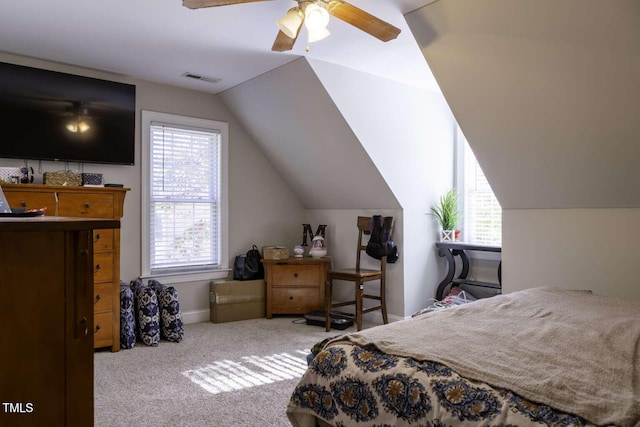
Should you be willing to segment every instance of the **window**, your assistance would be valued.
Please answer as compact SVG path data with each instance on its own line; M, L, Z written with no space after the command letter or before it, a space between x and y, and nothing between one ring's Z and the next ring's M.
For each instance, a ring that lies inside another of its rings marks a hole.
M501 245L501 237L502 209L491 188L466 139L458 126L456 138L456 186L462 197L461 201L463 216L463 224L462 231L465 241L469 242L496 245Z
M144 157L143 166L143 203L142 207L143 229L143 277L180 276L180 280L190 280L184 275L203 274L193 276L193 280L216 278L211 274L225 269L227 204L226 197L226 159L228 127L226 123L153 112L143 111L142 116Z

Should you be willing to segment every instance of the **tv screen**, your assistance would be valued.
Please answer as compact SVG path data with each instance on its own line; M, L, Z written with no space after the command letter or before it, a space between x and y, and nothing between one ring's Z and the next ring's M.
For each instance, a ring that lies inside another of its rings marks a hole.
M0 62L0 157L11 158L133 165L135 148L135 85L120 83Z

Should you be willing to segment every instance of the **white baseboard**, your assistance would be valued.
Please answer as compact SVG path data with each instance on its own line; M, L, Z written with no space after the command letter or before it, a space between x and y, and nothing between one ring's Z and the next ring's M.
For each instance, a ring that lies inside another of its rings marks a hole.
M210 321L210 310L200 310L197 311L182 312L182 317L184 325L185 324L197 323L206 321Z
M373 323L377 323L381 324L383 323L381 310L380 312L380 310L369 313L367 313L363 315L363 319L364 319ZM398 316L390 314L387 314L388 319L389 323L395 322L400 320L404 320L405 318Z
M197 323L201 322L210 321L210 310L201 310L197 311L182 312L183 323L186 324ZM364 319L373 323L377 323L382 324L382 316L381 311L377 311L373 312L364 314ZM388 319L390 323L406 319L396 315L388 314Z

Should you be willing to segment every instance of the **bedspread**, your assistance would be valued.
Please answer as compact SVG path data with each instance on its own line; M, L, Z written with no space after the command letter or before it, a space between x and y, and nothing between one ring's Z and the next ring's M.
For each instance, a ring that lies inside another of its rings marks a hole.
M314 426L313 416L333 426L368 425L418 425L423 426L464 425L587 425L615 425L623 427L640 427L640 312L635 301L598 296L586 291L535 288L486 299L345 335L329 342L327 346L314 360L293 393L287 413L294 426Z
M318 354L293 392L286 413L295 427L310 427L318 425L343 426L359 425L368 426L420 426L437 427L454 425L459 426L506 426L510 425L529 426L594 426L579 417L556 411L548 406L535 404L507 390L491 387L485 383L465 379L443 364L386 354L373 347L361 347L351 342L340 342L331 344Z
M588 291L568 290L549 288L533 288L526 290L484 299L459 306L347 335L342 338L363 345L373 345L386 353L422 360L436 361L454 369L462 376L513 391L524 397L582 417L597 425L640 426L640 312L637 301L594 295Z

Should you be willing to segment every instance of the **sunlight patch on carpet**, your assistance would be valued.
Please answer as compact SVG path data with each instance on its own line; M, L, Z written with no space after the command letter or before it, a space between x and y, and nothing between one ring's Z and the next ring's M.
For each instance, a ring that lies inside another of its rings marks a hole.
M182 372L183 375L212 394L233 391L290 379L301 378L307 367L306 358L310 351L296 350L293 354L285 353L280 353L267 356L246 356L237 361L225 360L217 361L200 368Z

